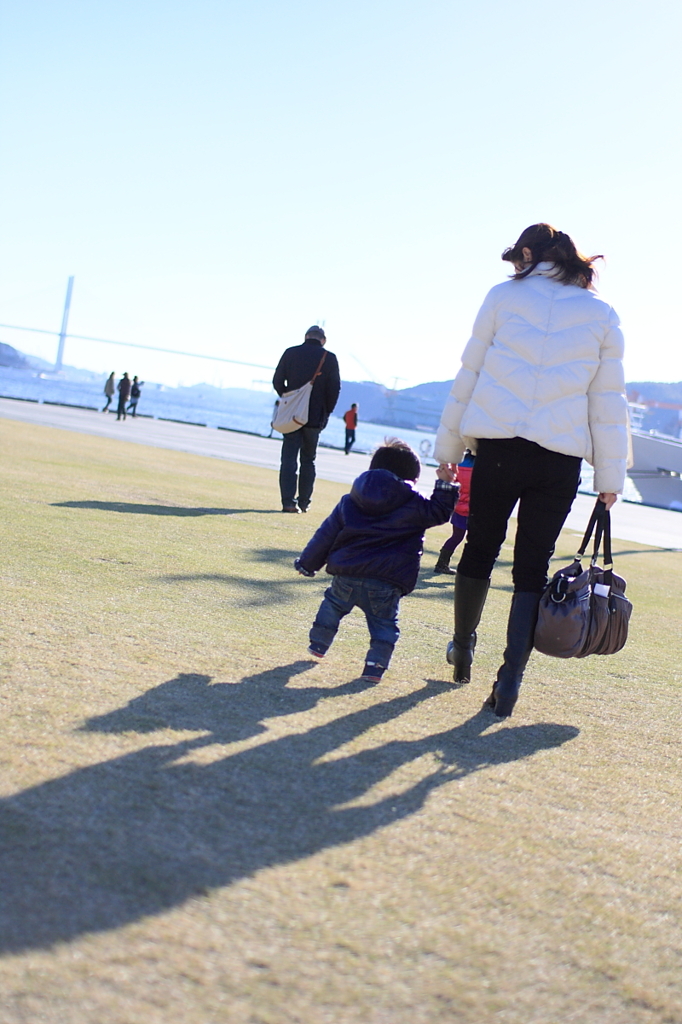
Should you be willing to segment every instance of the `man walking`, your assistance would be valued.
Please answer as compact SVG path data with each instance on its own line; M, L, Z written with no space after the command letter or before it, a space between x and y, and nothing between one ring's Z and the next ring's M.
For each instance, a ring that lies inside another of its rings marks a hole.
M131 390L131 382L127 372L124 373L117 386L119 393L119 397L117 413L117 420L126 419L126 406L130 398Z
M307 425L283 435L279 478L283 513L307 512L312 496L315 478L315 460L319 436L336 404L340 390L340 378L337 357L331 352L322 352L327 338L323 328L315 326L306 331L304 343L287 349L283 354L273 376L273 386L280 398L286 392L298 389L313 379L324 355L324 361L312 387Z
M353 403L348 411L344 413L345 431L345 445L344 450L346 455L349 455L351 448L355 442L356 436L356 431L358 420L357 407L357 403Z

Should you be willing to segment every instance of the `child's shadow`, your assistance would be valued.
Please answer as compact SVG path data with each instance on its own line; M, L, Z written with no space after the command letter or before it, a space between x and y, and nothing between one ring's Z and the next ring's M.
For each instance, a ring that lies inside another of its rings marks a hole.
M280 681L271 687L263 675L263 694L253 697L246 679L236 690L239 700L219 690L214 701L206 677L179 677L118 711L91 721L86 729L127 730L141 709L143 730L156 723L211 730L206 736L140 751L74 772L0 801L0 871L5 895L0 913L0 951L15 952L69 940L82 934L114 928L179 905L189 898L248 876L265 867L288 863L367 835L417 811L433 789L491 765L531 757L536 751L559 746L577 735L577 729L559 725L507 727L482 735L494 719L483 711L454 729L416 740L393 740L370 749L329 759L325 756L372 728L381 727L448 687L431 681L419 689L300 732L225 753L218 747L214 761L200 755L201 748L261 732L260 715L299 710L321 696L317 687L284 692ZM358 806L353 803L395 770L431 752L437 764L404 790ZM325 694L344 692L352 683Z
M133 699L125 707L90 719L81 727L83 731L118 733L132 732L145 733L166 729L210 732L211 742L226 743L238 741L265 731L264 719L303 712L314 708L319 700L356 693L371 687L372 683L359 678L332 688L316 686L288 687L290 680L315 667L313 660L300 661L245 677L237 683L212 683L210 676L195 674L181 674Z

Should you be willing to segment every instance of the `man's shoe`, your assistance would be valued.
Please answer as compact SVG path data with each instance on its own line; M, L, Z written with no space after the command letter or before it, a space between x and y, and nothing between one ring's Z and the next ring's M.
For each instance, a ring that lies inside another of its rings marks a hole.
M301 510L296 506L283 506L282 511L284 513L291 513L298 514Z
M308 648L309 653L318 659L322 659L325 655L328 649L328 647L321 643L317 642L311 642Z

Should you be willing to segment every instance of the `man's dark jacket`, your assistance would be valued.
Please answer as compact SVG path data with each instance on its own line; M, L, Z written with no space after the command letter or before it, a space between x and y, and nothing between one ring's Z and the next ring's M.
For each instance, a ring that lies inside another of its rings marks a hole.
M308 339L303 344L289 348L282 355L273 377L273 387L280 397L286 392L298 389L311 380L326 350L317 339ZM307 426L322 429L326 426L329 417L337 402L340 390L340 378L337 357L328 351L320 374L315 380L311 394Z
M377 579L391 583L407 595L416 585L425 529L447 522L451 515L459 492L458 486L437 480L432 497L427 499L419 494L406 482L387 470L378 469L365 472L354 481L350 494L344 496L313 536L298 560L302 568L312 573L326 564L328 574Z

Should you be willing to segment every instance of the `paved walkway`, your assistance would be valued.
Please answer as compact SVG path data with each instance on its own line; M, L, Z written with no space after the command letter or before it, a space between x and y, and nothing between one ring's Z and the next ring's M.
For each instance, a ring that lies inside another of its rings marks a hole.
M5 399L0 399L0 417L105 437L255 465L274 470L279 469L280 439L276 437L272 439L229 431L138 417L119 422L114 415L74 408ZM658 547L682 550L682 513L619 501L612 513L612 525L614 538ZM324 479L348 484L369 466L369 456L352 452L347 458L340 450L319 448L316 464L318 475ZM577 531L583 531L595 499L588 495L578 495L566 525ZM425 466L419 489L429 492L434 478L434 469Z

